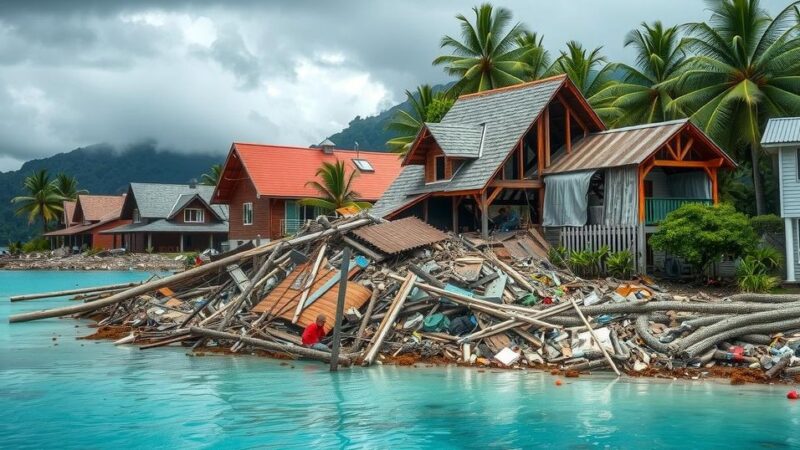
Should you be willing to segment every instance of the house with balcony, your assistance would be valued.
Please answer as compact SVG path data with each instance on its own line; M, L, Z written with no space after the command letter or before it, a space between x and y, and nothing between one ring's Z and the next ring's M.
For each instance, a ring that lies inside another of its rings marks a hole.
M386 218L398 218L414 215L441 229L462 232L477 231L488 239L492 228L503 228L497 217L515 216L515 225L521 228L540 227L550 241L573 250L582 250L607 245L614 251L625 249L634 252L642 272L648 258L646 238L667 214L687 202L714 203L718 201L718 171L735 168L733 160L688 119L609 130L567 76L562 75L546 79L459 97L440 123L425 124L403 161L403 171L375 206L374 213Z
M228 234L228 211L225 205L213 205L209 203L214 187L195 184L130 183L119 217L131 223L101 232L112 237L120 246L134 252L152 251L161 253L174 252L203 251L210 248L222 250Z
M212 204L226 205L230 212L229 244L231 249L247 242L261 243L293 234L307 221L327 212L299 204L299 200L321 195L307 183L318 180L316 173L324 163L344 162L348 176L354 171L358 172L353 181L352 190L356 192L360 201L376 202L400 171L400 160L397 154L384 152L347 150L337 149L331 141L327 139L318 146L309 148L241 143L237 142L232 144L217 185L211 199Z
M800 117L770 119L762 137L761 144L765 151L777 160L780 201L780 216L784 221L785 245L785 264L786 269L785 282L794 283L800 278L800 236L800 182Z

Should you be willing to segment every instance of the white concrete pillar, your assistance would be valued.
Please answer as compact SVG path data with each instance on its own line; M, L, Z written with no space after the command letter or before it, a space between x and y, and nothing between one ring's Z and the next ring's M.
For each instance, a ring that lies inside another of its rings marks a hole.
M213 248L214 246L214 242L213 233L210 233L209 236L209 248Z
M786 246L785 244L786 252L785 258L786 272L786 282L795 282L795 272L794 268L795 250L793 223L795 219L789 218L785 218L785 236Z

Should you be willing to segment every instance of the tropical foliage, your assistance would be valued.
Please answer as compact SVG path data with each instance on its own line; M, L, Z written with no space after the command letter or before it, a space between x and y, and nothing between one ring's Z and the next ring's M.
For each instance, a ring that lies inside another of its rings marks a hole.
M355 177L358 176L358 172L354 170L346 174L345 163L337 160L333 163L326 162L317 170L316 175L320 181L310 181L305 184L315 189L321 196L317 198L306 198L299 201L300 205L317 207L327 211L333 211L340 208L355 206L361 209L366 209L372 207L371 203L358 201L359 194L352 189L352 184Z
M606 59L601 53L602 48L598 47L588 51L578 41L568 41L566 51L561 51L561 55L555 62L549 72L555 74L566 74L582 93L585 97L590 98L601 91L611 81L609 67L606 63Z
M472 9L475 17L472 24L466 16L460 14L456 16L461 29L461 41L448 35L442 38L441 47L451 49L451 54L439 56L433 61L433 65L442 65L447 73L459 78L452 88L455 93L468 92L478 92L516 84L523 82L526 65L524 61L529 51L529 47L518 45L518 39L522 38L525 28L519 23L512 24L512 13L504 8L495 8L487 2Z
M79 194L88 194L87 190L78 188L78 182L76 177L63 173L59 173L53 181L56 192L62 197L67 200L76 200Z
M769 117L798 116L800 111L800 38L798 31L796 2L792 3L773 19L761 8L759 0L718 0L707 2L712 14L709 21L692 23L685 25L688 35L680 46L692 55L682 65L679 75L665 83L682 93L670 103L674 111L685 111L716 141L734 153L741 162L749 154L754 188L757 214L764 214L764 199L759 168L761 133Z
M27 215L29 224L32 224L37 218L41 218L43 232L47 232L48 226L48 222L57 219L60 212L63 211L63 204L64 198L57 189L56 185L46 170L40 170L25 178L23 185L26 195L14 197L11 202L19 205L16 210L17 215Z
M222 164L213 164L210 168L208 173L203 173L201 176L201 180L200 182L202 185L215 186L217 185L221 176L222 168Z
M400 109L394 115L387 125L387 129L397 132L398 136L387 141L387 146L391 151L403 154L407 152L425 122L439 122L453 104L453 99L443 91L436 92L428 85L420 85L414 93L406 91L407 102L410 106L409 110Z

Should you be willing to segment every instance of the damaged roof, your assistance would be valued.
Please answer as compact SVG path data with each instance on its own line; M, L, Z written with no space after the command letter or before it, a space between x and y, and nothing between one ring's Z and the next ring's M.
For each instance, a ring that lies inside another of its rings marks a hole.
M381 252L392 255L441 241L447 239L448 235L415 217L408 217L398 220L362 227L352 232L356 237L380 250Z

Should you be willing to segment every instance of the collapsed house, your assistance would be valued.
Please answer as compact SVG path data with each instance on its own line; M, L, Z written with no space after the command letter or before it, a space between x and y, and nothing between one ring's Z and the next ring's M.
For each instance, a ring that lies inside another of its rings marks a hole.
M514 228L539 227L551 243L564 246L569 250L595 250L606 244L612 251L631 250L641 274L654 262L652 253L647 250L646 238L670 212L687 203L716 204L719 198L718 171L735 168L735 162L688 119L608 130L580 92L565 75L552 78L461 96L439 123L425 123L403 161L403 170L374 207L373 214L389 219L415 216L440 229L458 232L478 231L487 239L494 218L504 209L515 215Z
M792 380L800 371L795 354L800 346L800 295L738 294L722 300L701 294L675 296L646 280L584 280L542 258L502 259L495 254L496 244L487 240L477 244L451 233L444 233L413 217L387 221L363 214L330 222L324 216L303 226L296 235L222 256L216 260L172 276L152 279L134 287L114 286L11 298L15 301L79 293L84 302L57 309L11 315L10 323L75 314L92 314L99 322L101 336L121 332L117 344L135 344L142 349L181 344L197 350L220 350L231 353L265 351L274 356L334 360L337 364L428 361L503 367L533 367L576 372L607 369L634 374L675 377L730 376L739 381ZM322 342L333 345L333 353L302 346L301 331L321 313L338 323ZM541 245L547 246L534 232L529 235Z

